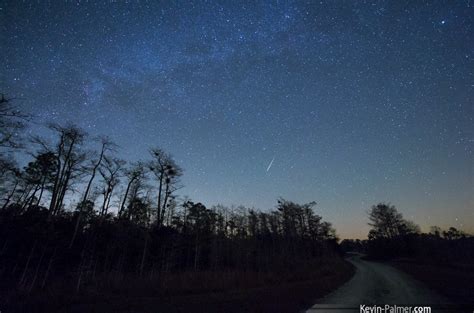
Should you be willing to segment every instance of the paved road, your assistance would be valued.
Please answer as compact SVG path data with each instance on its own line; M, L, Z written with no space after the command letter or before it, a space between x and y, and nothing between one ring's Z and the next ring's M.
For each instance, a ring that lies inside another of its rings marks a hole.
M356 268L356 272L352 279L335 291L322 299L306 312L311 313L332 312L330 313L342 312L346 313L353 312L360 312L360 304L371 305L410 305L414 306L427 305L437 306L449 303L446 299L426 287L406 274L386 264L362 260L359 256L353 256L349 260Z

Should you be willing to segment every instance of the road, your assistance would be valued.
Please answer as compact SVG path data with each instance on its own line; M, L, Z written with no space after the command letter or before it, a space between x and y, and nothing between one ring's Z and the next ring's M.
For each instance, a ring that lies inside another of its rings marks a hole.
M360 305L395 305L418 306L425 305L438 306L444 304L449 304L447 300L426 287L406 274L389 265L380 263L362 260L359 256L352 256L349 260L356 268L356 272L352 279L332 293L321 299L312 307L305 312L310 313L332 312L330 313L342 312L346 313L353 312L360 312Z

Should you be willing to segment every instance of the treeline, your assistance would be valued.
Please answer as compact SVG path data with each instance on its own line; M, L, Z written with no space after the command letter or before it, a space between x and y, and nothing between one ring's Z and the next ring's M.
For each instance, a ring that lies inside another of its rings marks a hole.
M17 140L23 116L13 114L9 107L3 107L5 115L0 115L2 123L2 145L0 181L0 279L3 292L31 293L37 290L53 290L63 293L76 293L104 288L135 288L137 293L147 286L144 281L153 282L153 291L193 288L192 275L179 282L182 273L257 273L274 272L283 277L286 272L308 274L303 270L327 258L337 258L337 240L334 229L312 210L316 203L298 204L280 198L274 210L263 212L243 207L207 206L200 203L178 197L177 192L182 186L180 181L183 171L170 155L161 149L152 147L148 160L130 163L116 157L118 147L108 138L93 138L74 125L48 125L53 136L47 139L36 136L28 138L31 160L23 169L17 166L13 156L21 146ZM16 123L7 123L12 117L21 119ZM97 151L90 151L91 143L98 145ZM218 279L208 286L218 289ZM7 105L10 101L4 100L1 105Z
M402 214L398 212L395 206L384 203L380 203L371 207L368 216L370 229L367 240L343 240L340 247L345 251L361 252L366 254L370 257L376 259L414 258L424 262L448 264L455 263L474 264L474 237L470 236L454 227L444 230L436 226L432 226L429 233L422 233L418 225L405 219Z
M131 276L155 279L165 272L182 271L219 271L228 270L251 271L291 271L320 257L333 255L336 242L334 232L326 222L321 222L321 217L314 214L309 205L299 205L286 201L280 201L277 210L267 213L239 208L232 210L222 206L216 206L208 209L202 204L188 201L176 209L169 220L160 225L145 218L140 221L125 217L102 216L93 210L83 215L74 244L70 245L75 233L75 225L79 216L79 209L74 212L61 211L55 215L51 215L46 207L33 205L23 208L23 204L13 203L0 212L0 223L2 244L1 274L4 281L8 280L27 290L46 287L50 283L57 283L57 278L68 287L74 286L76 293L84 284L95 283L105 278L120 281ZM142 216L146 216L146 206L144 204Z

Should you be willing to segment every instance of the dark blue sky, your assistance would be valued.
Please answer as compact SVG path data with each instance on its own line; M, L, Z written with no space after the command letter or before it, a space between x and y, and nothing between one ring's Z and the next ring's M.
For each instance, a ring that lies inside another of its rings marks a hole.
M334 224L340 235L364 237L367 233L365 210L378 201L391 201L407 217L425 227L430 225L453 226L474 232L473 148L474 144L474 67L473 4L469 1L415 1L245 2L235 1L175 2L135 1L121 2L1 1L1 92L23 98L18 101L23 109L36 115L36 122L72 120L93 135L108 134L122 147L121 155L128 160L147 159L149 146L160 146L172 153L185 171L181 193L206 204L241 204L265 209L274 207L279 196L300 202L318 201L317 211ZM47 134L43 127L36 125L29 128L31 133Z

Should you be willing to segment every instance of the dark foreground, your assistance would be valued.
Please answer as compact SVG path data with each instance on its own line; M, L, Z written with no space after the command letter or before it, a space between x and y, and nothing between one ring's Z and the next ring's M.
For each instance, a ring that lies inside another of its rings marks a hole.
M272 274L279 277L279 283L265 284L258 283L255 287L249 287L240 281L241 287L232 289L200 292L199 290L189 290L185 292L172 294L164 294L157 296L130 296L109 290L93 293L84 293L75 296L61 295L35 294L28 297L18 296L11 297L8 302L4 304L5 312L98 312L102 313L113 312L233 312L300 312L309 307L319 298L338 288L352 277L355 268L349 263L339 259L333 259L332 261L313 269L305 275L299 274L295 276L288 273L276 273ZM224 272L221 279L225 280Z
M470 313L474 311L474 265L460 263L456 264L452 263L448 264L431 263L408 259L403 259L392 263L395 267L409 274L416 279L422 282L440 294L446 297L452 302L471 309Z

